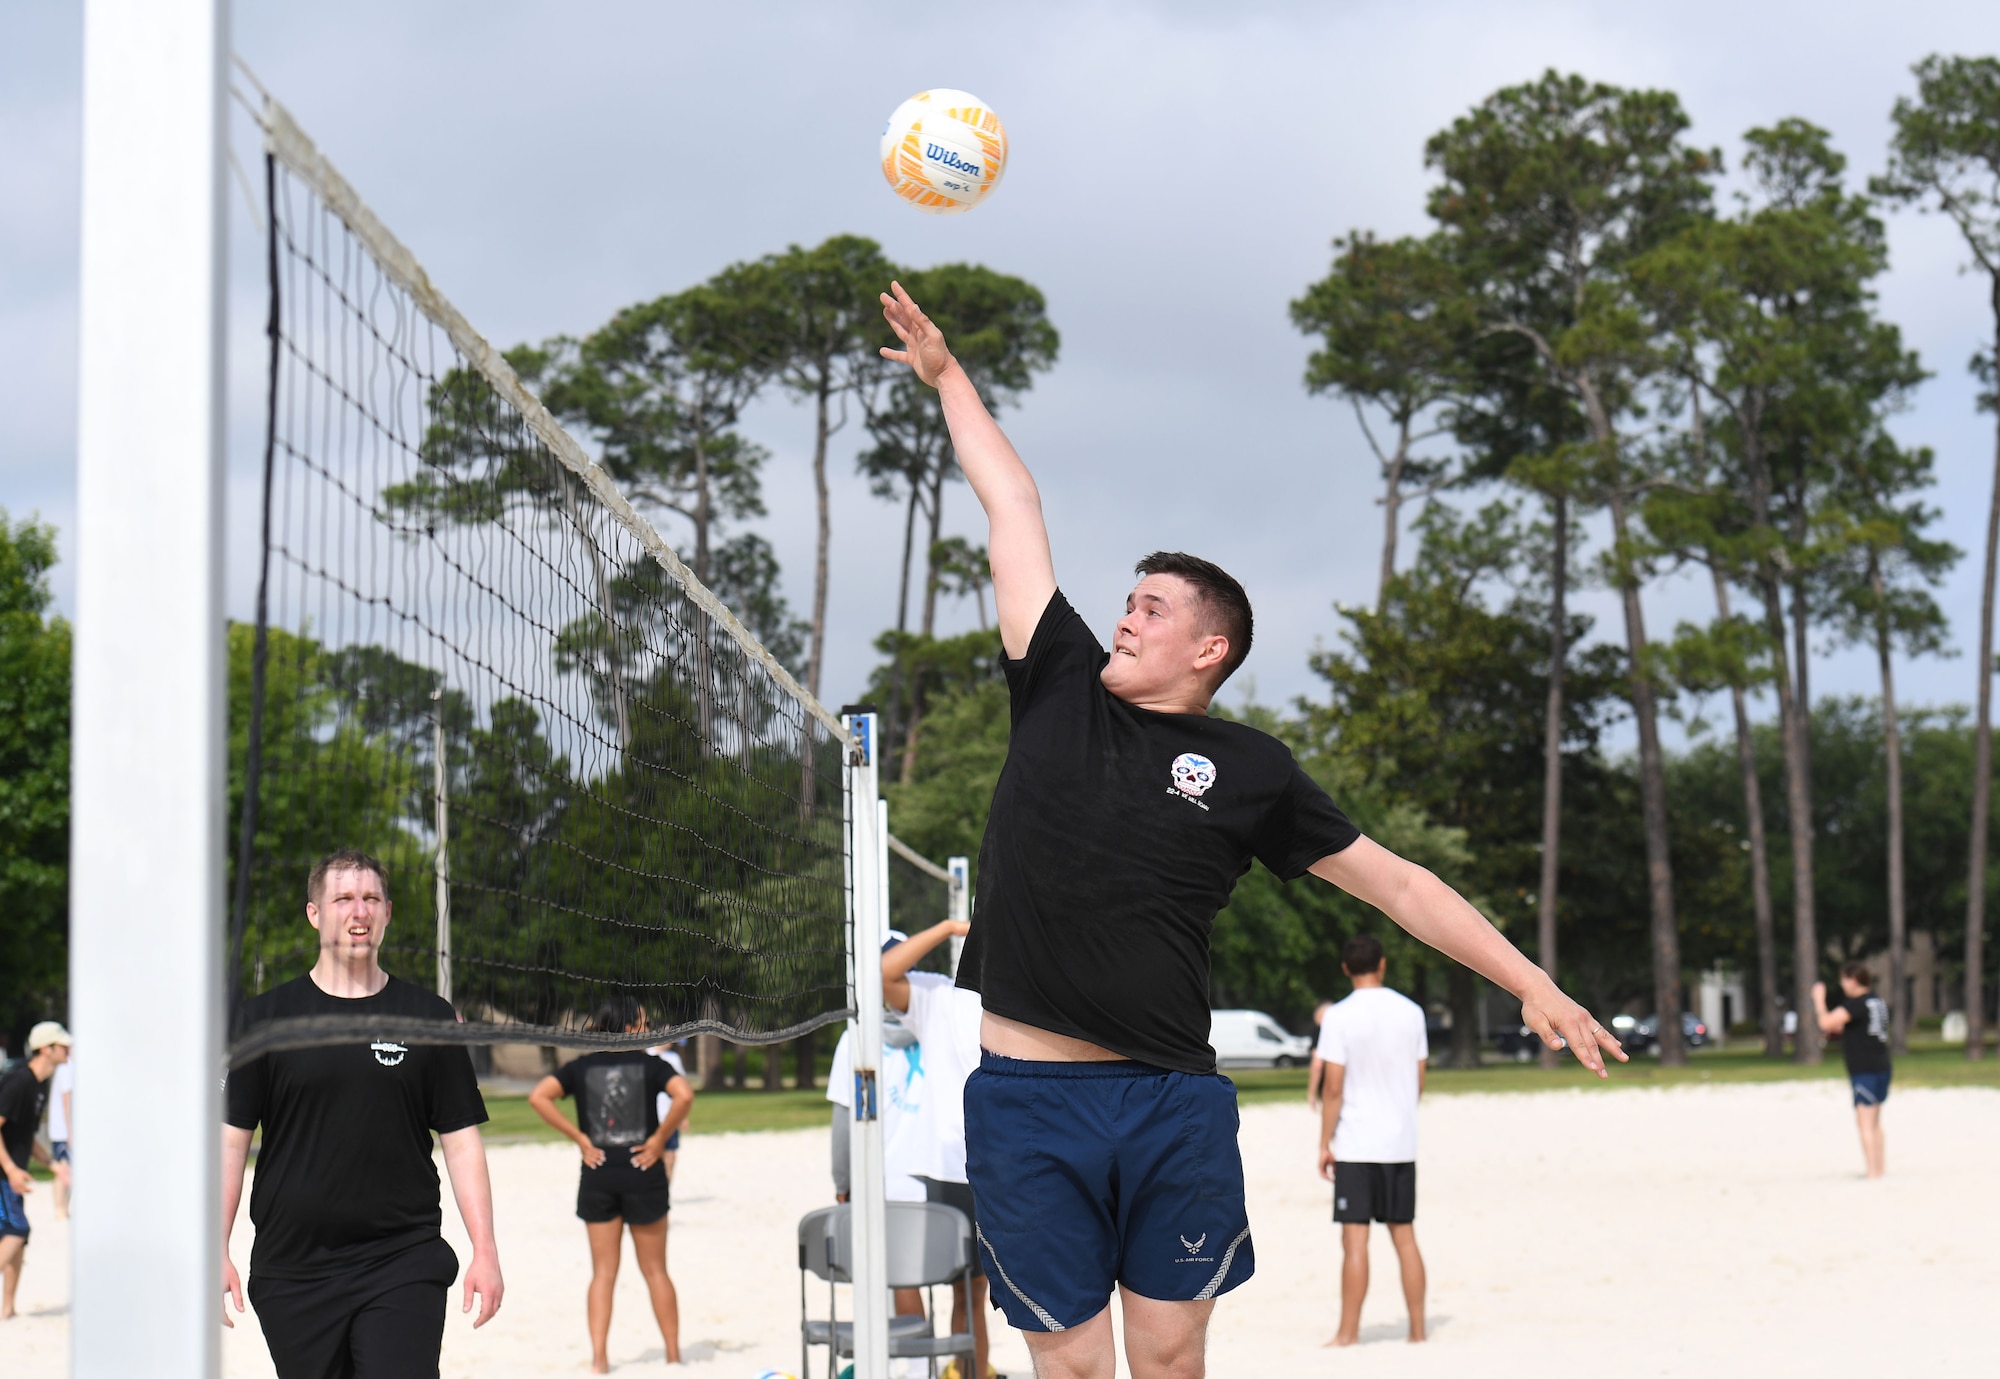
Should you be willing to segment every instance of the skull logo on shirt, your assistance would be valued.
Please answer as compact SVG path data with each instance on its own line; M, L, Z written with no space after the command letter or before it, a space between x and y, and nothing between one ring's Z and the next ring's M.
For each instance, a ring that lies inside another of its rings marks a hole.
M1211 760L1195 753L1183 753L1174 759L1171 768L1172 781L1175 788L1192 798L1199 798L1216 783L1218 769Z

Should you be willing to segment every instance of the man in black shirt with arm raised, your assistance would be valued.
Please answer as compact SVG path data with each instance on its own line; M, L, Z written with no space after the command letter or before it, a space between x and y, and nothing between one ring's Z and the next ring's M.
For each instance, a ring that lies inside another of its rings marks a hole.
M465 1273L462 1311L480 1298L477 1328L499 1309L503 1288L494 1240L490 1184L479 1126L487 1117L465 1046L359 1039L264 1054L229 1073L223 1134L222 1285L240 1313L244 1291L227 1250L253 1132L262 1124L263 1137L250 1207L256 1230L248 1287L279 1379L437 1379L448 1289L458 1271L457 1257L441 1236L442 1211L430 1137L436 1135L475 1254ZM308 879L306 914L321 938L319 959L308 973L247 1002L246 1021L312 1016L414 1016L450 1023L457 1015L442 998L383 972L377 958L391 914L386 869L366 853L344 849L322 860Z
M981 849L977 914L958 979L983 997L982 1066L967 1083L965 1113L976 1231L995 1301L1025 1336L1041 1379L1111 1379L1115 1360L1107 1301L1118 1288L1133 1379L1193 1379L1204 1372L1203 1342L1214 1298L1245 1281L1252 1267L1233 1092L1207 1044L1210 928L1254 858L1288 882L1310 872L1382 910L1407 930L1521 998L1524 1022L1602 1076L1604 1050L1623 1058L1616 1040L1439 878L1366 839L1273 737L1206 714L1213 695L1250 650L1252 610L1239 584L1205 559L1164 552L1143 559L1108 654L1058 590L1037 486L933 325L898 284L883 309L904 348L882 351L938 391L957 460L990 520L990 559L1011 700L1010 742Z

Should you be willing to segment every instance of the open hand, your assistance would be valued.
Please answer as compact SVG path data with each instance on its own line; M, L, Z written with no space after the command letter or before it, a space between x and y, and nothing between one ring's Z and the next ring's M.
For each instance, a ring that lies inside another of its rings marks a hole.
M473 1324L474 1330L484 1325L500 1308L504 1291L504 1285L496 1258L491 1255L476 1253L466 1272L462 1294L462 1314L472 1312L475 1293L480 1299L479 1313Z
M884 359L908 364L925 385L936 388L941 377L954 361L941 331L921 310L900 283L892 281L891 292L880 295L885 319L905 347L901 350L884 347L879 351Z
M1321 1149L1319 1157L1319 1173L1322 1178L1331 1181L1335 1178L1336 1162L1333 1150L1330 1143Z
M602 1166L607 1158L606 1150L586 1140L579 1141L579 1150L582 1161L585 1167L594 1169Z
M1522 1020L1552 1049L1568 1048L1583 1066L1602 1077L1607 1076L1603 1054L1608 1053L1621 1062L1629 1061L1619 1041L1585 1009L1567 996L1550 981L1540 993L1530 995L1523 1003Z
M25 1197L33 1192L33 1179L25 1170L15 1167L7 1170L6 1177L8 1182L15 1192Z
M632 1148L630 1152L630 1162L635 1169L647 1170L660 1162L665 1152L663 1145L657 1145L649 1138Z
M222 1286L226 1301L223 1310L222 1318L224 1326L234 1330L234 1323L229 1314L228 1301L233 1301L236 1312L241 1314L245 1309L243 1289L238 1273L226 1253L222 1263Z

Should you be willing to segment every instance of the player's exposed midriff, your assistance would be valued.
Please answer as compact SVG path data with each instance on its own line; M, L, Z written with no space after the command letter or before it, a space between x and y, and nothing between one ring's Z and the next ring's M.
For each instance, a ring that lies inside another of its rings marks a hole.
M983 1013L981 1027L981 1046L987 1051L1004 1057L1037 1062L1075 1062L1128 1061L1125 1056L1084 1040L1060 1034L988 1012Z

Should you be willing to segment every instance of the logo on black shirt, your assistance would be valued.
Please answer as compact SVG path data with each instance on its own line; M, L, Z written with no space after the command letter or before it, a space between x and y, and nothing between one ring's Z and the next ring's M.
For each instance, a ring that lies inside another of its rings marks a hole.
M1218 773L1215 765L1210 759L1189 751L1176 757L1171 766L1171 779L1175 788L1190 798L1198 799L1216 783Z
M375 1041L370 1046L376 1061L386 1067L394 1067L402 1062L408 1051L406 1046L390 1041Z

